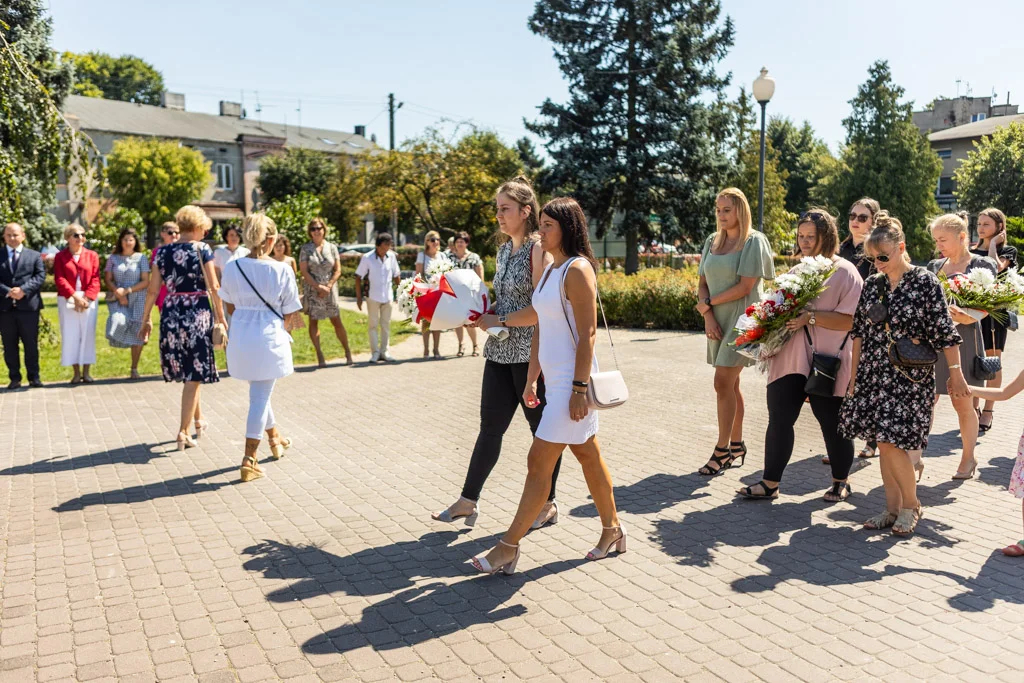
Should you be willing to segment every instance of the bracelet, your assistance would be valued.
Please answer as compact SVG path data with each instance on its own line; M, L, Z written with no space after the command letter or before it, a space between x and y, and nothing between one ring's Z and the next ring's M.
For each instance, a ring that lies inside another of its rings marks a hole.
M952 370L953 369L959 369L961 368L961 364L954 364L948 366L948 369Z
M584 389L588 387L588 382L580 381L576 381L575 380L571 383L575 387L585 388Z
M575 388L572 392L572 393L578 395L582 395L584 396L588 393L585 391L576 391Z

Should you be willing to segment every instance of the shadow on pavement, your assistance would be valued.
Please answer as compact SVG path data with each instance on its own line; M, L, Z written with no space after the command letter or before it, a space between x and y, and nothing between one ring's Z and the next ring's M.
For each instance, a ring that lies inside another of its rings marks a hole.
M696 493L701 489L711 484L714 477L706 477L695 474L675 475L658 473L630 485L614 487L614 491L616 507L619 512L628 512L634 514L654 514L670 508L680 502L707 497L709 493ZM576 507L569 512L570 516L596 518L598 514L595 505L591 502Z
M212 471L149 484L138 485L112 491L91 493L67 501L52 509L57 512L79 511L91 506L134 503L219 490L224 487L240 483L240 479L236 477L229 481L203 482L203 480L231 473L238 474L238 465Z
M52 473L71 471L102 465L117 464L144 465L158 458L166 457L175 452L175 441L153 444L135 444L121 448L67 458L54 457L42 459L32 463L11 467L0 471L0 476L15 476L25 474ZM163 446L163 450L153 450Z
M997 549L985 563L976 577L960 581L966 590L962 593L948 599L948 605L957 610L967 612L980 612L993 608L999 601L1019 605L1024 604L1024 574L1020 571L1021 559L1006 557Z
M527 581L570 569L584 563L584 559L553 562L510 577L474 576L453 584L437 580L417 585L418 579L451 579L475 574L466 561L475 553L484 551L493 544L494 538L479 539L453 546L453 542L468 531L429 532L419 539L363 550L347 556L336 555L314 545L295 546L270 539L242 551L253 558L242 564L245 569L261 572L265 578L293 580L293 584L266 595L271 602L287 602L336 593L366 596L390 594L385 600L364 608L361 619L310 639L302 645L304 652L318 654L342 653L369 645L377 650L403 648L456 632L476 624L491 623L526 614L524 605L505 605Z
M977 480L989 485L1005 488L1008 486L1016 460L1010 457L997 457L989 460L984 465L979 461Z

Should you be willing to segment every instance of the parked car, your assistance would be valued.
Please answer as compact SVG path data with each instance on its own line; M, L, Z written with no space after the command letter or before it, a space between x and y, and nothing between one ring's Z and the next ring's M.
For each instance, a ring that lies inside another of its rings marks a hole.
M339 245L339 251L341 255L362 255L374 250L376 248L374 244L351 244L347 245Z

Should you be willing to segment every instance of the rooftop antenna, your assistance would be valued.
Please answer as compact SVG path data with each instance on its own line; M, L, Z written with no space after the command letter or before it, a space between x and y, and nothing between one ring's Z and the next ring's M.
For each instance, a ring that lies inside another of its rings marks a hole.
M972 97L973 91L971 87L969 80L967 83L966 81L966 95L968 98Z
M302 111L301 102L301 98L298 101L297 114L298 112L298 133L301 137L302 132L301 129L301 115Z
M261 117L262 108L260 103L258 91L255 91L256 103L255 111L257 114L258 123L262 126L262 115Z
M960 93L961 79L957 78L955 82L957 86L957 98L959 98L960 97Z
M245 118L244 94L244 89L240 89L240 107L242 114L242 118Z

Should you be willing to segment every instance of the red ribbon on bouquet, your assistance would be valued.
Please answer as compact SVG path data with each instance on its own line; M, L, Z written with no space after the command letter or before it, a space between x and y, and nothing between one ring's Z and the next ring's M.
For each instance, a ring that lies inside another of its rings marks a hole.
M476 322L480 317L486 313L494 313L488 307L488 298L487 293L482 293L483 304L482 311L471 310L470 312L469 321Z

